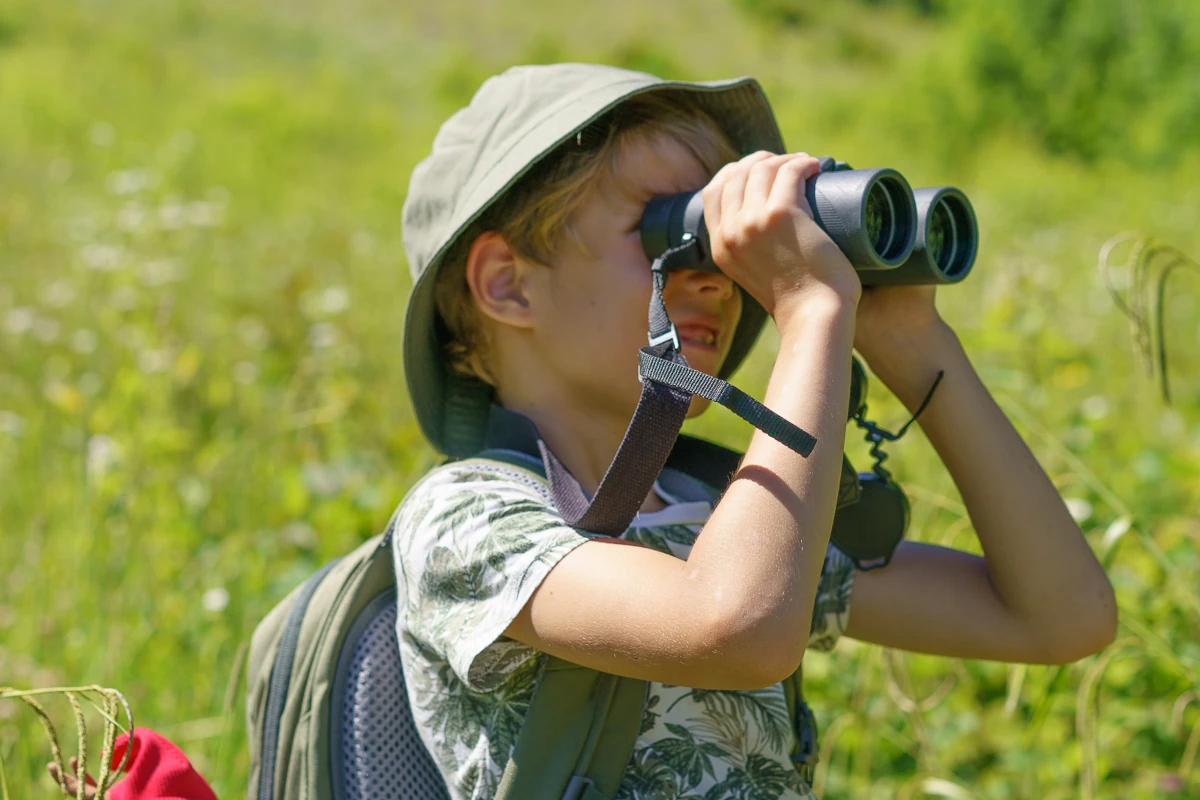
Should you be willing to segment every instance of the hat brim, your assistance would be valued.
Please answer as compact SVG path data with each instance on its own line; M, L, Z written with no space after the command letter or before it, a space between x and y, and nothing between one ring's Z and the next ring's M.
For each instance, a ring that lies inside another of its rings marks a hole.
M633 97L651 93L683 92L691 96L719 125L742 155L761 150L784 153L784 144L771 108L758 82L750 78L695 83L657 80L649 76L636 76L551 105L527 124L528 135L517 138L457 206L473 210L450 223L451 233L414 284L407 308L403 352L407 386L421 431L437 450L452 457L470 456L482 448L492 391L484 382L456 374L445 359L446 330L436 310L434 293L439 269L450 247L480 215L542 158L615 106ZM743 312L719 377L727 378L744 362L768 316L760 304L743 291Z

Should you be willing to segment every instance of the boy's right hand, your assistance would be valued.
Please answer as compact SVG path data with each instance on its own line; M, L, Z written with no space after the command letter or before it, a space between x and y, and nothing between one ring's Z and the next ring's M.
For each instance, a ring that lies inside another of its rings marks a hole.
M839 248L815 222L805 194L805 183L819 173L819 161L805 153L779 155L759 151L724 166L702 191L706 224L710 237L714 261L728 277L752 295L776 320L777 325L786 325L796 307L803 305L809 297L824 295L856 305L861 293L861 284L855 271Z

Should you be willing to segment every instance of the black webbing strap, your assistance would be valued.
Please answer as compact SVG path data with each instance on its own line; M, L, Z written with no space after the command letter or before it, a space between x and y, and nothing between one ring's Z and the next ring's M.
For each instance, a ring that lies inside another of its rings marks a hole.
M721 404L756 428L764 432L806 457L810 455L816 443L816 439L728 382L683 365L654 356L644 350L640 352L639 373L643 380L666 384Z
M589 500L576 480L542 441L538 441L555 506L570 526L615 537L623 533L637 514L666 462L685 419L691 398L686 390L646 380L636 410L624 437L594 496ZM683 359L677 351L671 351L663 357Z
M555 506L570 526L615 537L625 531L636 515L665 464L685 420L692 395L698 395L721 404L806 458L815 447L815 438L723 380L690 368L682 354L677 332L668 315L663 298L668 272L696 267L703 258L698 243L692 239L663 253L652 263L652 292L649 307L649 345L639 352L639 377L643 387L638 406L622 441L594 496L589 499L582 488L541 439L537 442L544 461Z

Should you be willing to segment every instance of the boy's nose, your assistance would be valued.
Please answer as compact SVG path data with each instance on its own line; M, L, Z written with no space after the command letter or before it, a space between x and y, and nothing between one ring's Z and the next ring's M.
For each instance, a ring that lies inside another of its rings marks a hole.
M732 297L734 289L732 280L727 277L723 273L697 270L680 270L670 275L689 291L706 294L715 293L722 300Z

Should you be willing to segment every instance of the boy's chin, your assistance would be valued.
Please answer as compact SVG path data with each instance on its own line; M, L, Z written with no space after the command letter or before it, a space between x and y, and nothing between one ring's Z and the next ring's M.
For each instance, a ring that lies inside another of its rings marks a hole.
M710 407L711 401L706 398L693 395L689 407L686 418L691 419L700 415Z

